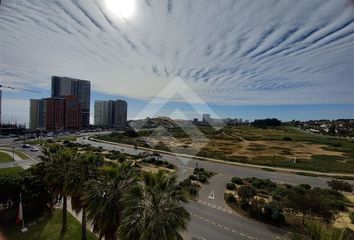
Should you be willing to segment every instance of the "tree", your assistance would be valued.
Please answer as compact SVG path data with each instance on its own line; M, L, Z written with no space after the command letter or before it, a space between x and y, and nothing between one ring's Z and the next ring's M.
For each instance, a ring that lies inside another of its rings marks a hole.
M86 208L82 200L84 194L86 189L85 182L92 180L97 179L99 175L98 168L103 162L103 158L101 154L97 154L91 152L79 155L77 159L76 159L70 163L70 167L68 175L68 179L65 183L64 188L65 192L71 197L71 201L72 209L78 212L82 211L82 219L81 223L82 227L82 239L86 240L87 236L86 225Z
M67 229L67 195L64 189L65 184L69 178L70 163L77 157L77 154L67 148L53 144L55 145L50 145L44 148L43 155L40 157L42 161L40 164L40 168L44 171L44 180L47 185L51 188L55 197L56 198L60 197L63 202L63 206L62 229L61 231L63 235Z
M319 217L323 219L324 221L329 223L333 221L337 211L332 205L331 201L323 194L316 189L307 190L301 187L295 187L289 191L287 196L285 205L293 211L293 212L302 214L302 222L304 225L306 216L309 215Z
M329 187L331 187L331 189L337 191L352 192L353 190L353 186L347 182L334 179L330 179L332 180L327 182Z
M87 183L87 187L83 199L84 206L86 206L88 219L92 220L94 232L99 234L100 238L103 237L107 240L117 240L117 230L121 223L121 216L124 208L123 201L123 197L129 187L133 185L137 180L137 175L133 167L129 164L124 163L116 167L107 167L103 168L100 178L96 180L92 180Z
M289 238L285 238L287 239L296 240L351 240L352 238L352 232L348 229L337 229L331 226L327 226L322 224L322 223L314 221L307 221L305 224L305 228L304 233L294 230L289 234Z
M126 208L123 212L123 218L121 226L119 228L119 237L123 240L175 240L183 239L179 233L180 230L185 230L190 219L190 215L182 205L182 203L188 202L182 189L177 184L177 176L166 176L161 170L157 173L143 173L142 178L142 184L137 184L131 188L125 199Z
M248 204L251 199L256 195L256 191L255 191L254 187L249 186L245 185L246 186L240 186L237 190L238 198L239 196L241 204Z

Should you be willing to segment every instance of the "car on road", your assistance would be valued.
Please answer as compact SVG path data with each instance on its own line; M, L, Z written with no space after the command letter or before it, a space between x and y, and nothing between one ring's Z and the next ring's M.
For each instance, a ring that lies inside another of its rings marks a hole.
M22 147L25 148L29 148L32 147L28 144L23 144Z
M32 147L31 150L33 152L38 152L39 150L39 148L37 147Z

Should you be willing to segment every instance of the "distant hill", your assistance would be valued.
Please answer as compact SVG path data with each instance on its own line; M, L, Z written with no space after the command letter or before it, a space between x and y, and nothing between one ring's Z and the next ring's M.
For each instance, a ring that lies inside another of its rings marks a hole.
M149 129L153 128L162 127L167 129L170 128L174 128L178 127L178 125L175 120L171 119L167 117L158 117L154 118L148 118L144 119L134 120L129 121L129 125L134 128L136 129L137 128Z

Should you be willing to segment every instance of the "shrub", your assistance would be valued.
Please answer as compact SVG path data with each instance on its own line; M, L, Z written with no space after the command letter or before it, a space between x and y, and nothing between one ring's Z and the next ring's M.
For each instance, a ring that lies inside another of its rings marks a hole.
M351 223L353 223L354 225L354 212L352 212L351 214L350 212L349 218L351 219Z
M240 185L243 185L243 180L241 178L237 177L233 177L231 180L232 183Z
M233 183L231 182L226 184L226 188L229 190L235 190L236 189L236 185Z
M198 192L198 190L196 186L194 185L192 185L189 189L189 193L194 196L196 196Z
M282 140L285 141L292 141L292 138L287 136L285 138L284 136Z
M202 183L203 183L207 182L208 178L206 175L202 174L203 175L197 175L197 180L198 180Z
M234 195L232 194L228 194L226 200L227 198L227 202L230 203L236 203L236 199Z
M308 184L301 184L298 186L305 188L303 189L310 190L311 188L312 187Z
M189 175L189 177L187 177L191 180L197 180L197 179L196 175Z

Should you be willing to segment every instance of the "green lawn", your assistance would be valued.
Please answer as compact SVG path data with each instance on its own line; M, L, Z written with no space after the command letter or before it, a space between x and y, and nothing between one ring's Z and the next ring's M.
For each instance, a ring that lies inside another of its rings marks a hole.
M4 163L13 161L12 157L8 154L3 152L0 152L0 163Z
M19 156L22 160L26 160L29 159L28 155L21 151L15 151L15 154Z
M0 175L13 175L18 173L24 170L20 167L12 167L10 168L1 168L0 171Z
M20 227L14 224L3 229L8 239L21 240L31 240L35 239L42 240L55 240L59 239L68 240L72 240L81 239L81 225L72 215L68 213L68 229L64 236L61 239L60 232L61 234L62 210L57 210L51 218L45 217L40 218L35 221L30 223L28 227L29 231L25 233L20 233ZM95 240L97 239L89 230L87 233L87 240Z

